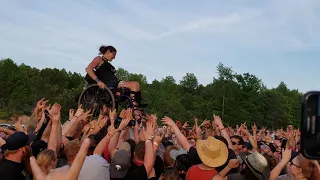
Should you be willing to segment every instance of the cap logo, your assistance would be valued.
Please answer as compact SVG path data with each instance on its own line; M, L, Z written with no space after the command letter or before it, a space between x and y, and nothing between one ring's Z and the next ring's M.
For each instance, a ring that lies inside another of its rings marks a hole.
M119 165L117 165L115 166L118 171L121 170L121 166Z

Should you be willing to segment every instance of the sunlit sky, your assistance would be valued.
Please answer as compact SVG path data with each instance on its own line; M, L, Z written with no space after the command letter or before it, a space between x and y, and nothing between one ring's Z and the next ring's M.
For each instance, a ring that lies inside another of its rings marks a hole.
M258 76L269 87L276 87L282 80L291 88L303 91L320 89L318 81L320 64L318 60L320 53L320 1L314 0L270 0L266 1L246 0L241 1L221 0L200 0L196 2L189 0L177 0L173 1L165 0L112 0L108 1L98 0L57 0L53 1L45 0L0 0L0 58L11 58L19 64L24 63L31 66L40 68L49 67L63 68L84 74L85 67L97 54L99 46L103 44L116 46L118 53L113 63L115 67L122 67L133 73L140 73L146 75L149 82L155 79L161 79L168 75L172 75L179 82L186 72L193 72L202 84L210 83L216 74L216 67L219 62L232 67L234 71L240 73L249 72Z

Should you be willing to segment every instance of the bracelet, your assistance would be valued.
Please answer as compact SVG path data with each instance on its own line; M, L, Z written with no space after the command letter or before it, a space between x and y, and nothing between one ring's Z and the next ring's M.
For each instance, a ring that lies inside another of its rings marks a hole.
M148 138L145 142L145 143L150 142L152 141L149 139Z
M159 147L159 144L155 142L153 142L154 145L158 147Z
M114 134L108 133L107 136L110 136L108 137L112 138Z
M100 81L98 77L97 76L94 80L98 83Z
M221 129L219 130L221 131L225 129L227 128L225 127Z

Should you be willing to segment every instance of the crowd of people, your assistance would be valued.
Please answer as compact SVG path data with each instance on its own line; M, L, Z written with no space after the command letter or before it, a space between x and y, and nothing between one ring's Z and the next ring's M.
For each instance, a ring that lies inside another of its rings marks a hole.
M200 121L194 117L194 125L190 128L188 122L175 121L169 117L158 118L155 114L143 114L138 110L124 109L118 113L114 111L102 113L96 118L81 106L76 110L70 109L68 120L62 120L60 115L61 107L58 103L50 106L46 100L42 99L37 104L30 119L23 120L17 116L13 116L14 128L0 127L0 144L1 148L0 165L0 180L37 179L35 180L50 179L107 180L126 179L142 180L146 179L177 180L183 179L190 180L218 180L222 179L235 180L268 180L319 179L320 169L318 161L306 159L300 152L300 131L289 124L286 130L279 129L275 131L270 131L265 128L258 129L255 124L250 126L245 123L235 127L225 126L222 119L218 116L214 116L212 120L206 120Z

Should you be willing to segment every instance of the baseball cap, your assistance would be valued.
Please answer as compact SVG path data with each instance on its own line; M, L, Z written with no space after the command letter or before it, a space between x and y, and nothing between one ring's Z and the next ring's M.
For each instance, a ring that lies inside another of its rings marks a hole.
M173 160L177 160L176 159L179 155L186 154L187 154L187 151L182 148L178 149L180 150L172 149L170 152L170 156Z
M42 151L46 149L47 149L48 144L44 141L42 140L36 140L38 141L34 141L31 145L32 151L33 156L37 157L38 154Z
M27 135L23 132L21 132L17 131L6 139L6 144L5 144L2 146L1 147L2 150L16 150L18 149L26 146L29 145L32 140L33 139L30 139L28 135Z
M128 171L131 164L131 147L129 143L127 142L123 142L115 153L112 159L111 160L110 169L110 173L111 177L117 178L121 178L120 179L125 177Z
M245 146L247 149L252 150L253 147L252 146L250 142L245 142L244 146Z

